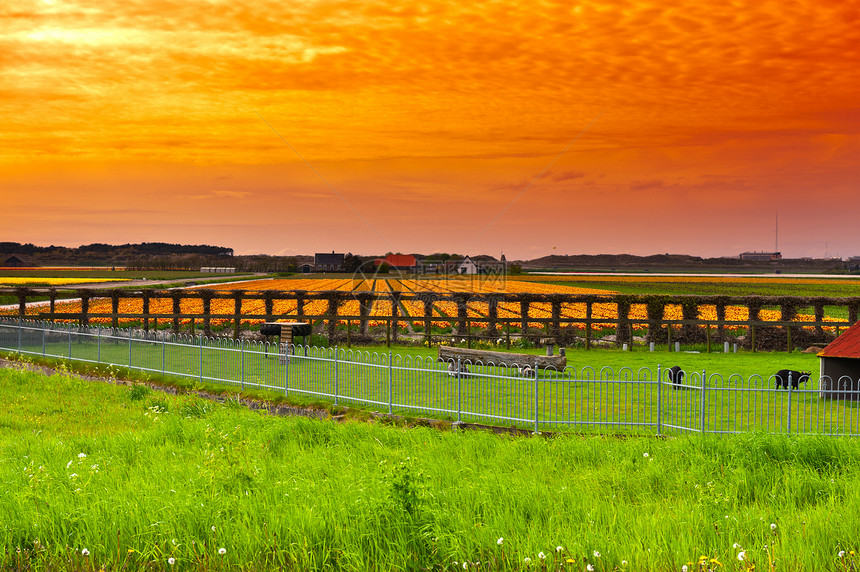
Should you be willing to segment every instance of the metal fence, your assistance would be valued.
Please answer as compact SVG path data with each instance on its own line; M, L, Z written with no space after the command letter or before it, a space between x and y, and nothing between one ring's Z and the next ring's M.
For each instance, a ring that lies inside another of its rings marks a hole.
M176 335L165 332L84 327L26 321L0 320L0 351L101 364L225 385L238 391L260 389L407 416L433 417L459 422L511 426L539 431L568 430L595 433L657 434L688 432L715 433L765 432L772 433L846 435L860 435L860 393L851 379L812 379L801 389L789 381L787 389L777 389L774 377L724 375L703 371L687 372L681 383L674 383L667 368L566 368L560 371L504 363L484 364L463 360L444 362L437 359L349 349L274 344Z

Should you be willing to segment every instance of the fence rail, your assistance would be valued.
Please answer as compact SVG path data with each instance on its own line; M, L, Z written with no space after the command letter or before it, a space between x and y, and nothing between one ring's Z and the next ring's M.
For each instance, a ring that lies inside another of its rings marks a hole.
M175 334L198 331L208 338L217 328L232 329L232 337L239 338L242 330L265 321L300 320L312 323L316 332L345 345L369 339L385 339L389 345L404 336L430 344L456 338L469 345L480 339L500 340L510 347L512 340L551 338L562 344L580 343L588 348L610 332L615 345L636 343L636 337L659 344L694 343L708 347L734 341L743 333L742 344L749 349L791 349L830 342L845 328L858 321L860 298L726 296L582 295L550 294L497 294L418 292L278 291L152 290L83 290L63 291L62 296L78 296L79 304L75 311L65 311L57 289L16 288L0 289L0 293L15 294L19 301L17 311L9 313L27 320L72 321L84 326L97 323L115 328L133 321L145 330L167 328ZM30 300L47 298L42 306L31 304ZM681 319L671 319L680 312Z
M726 433L761 431L772 433L844 435L860 435L860 395L856 381L848 378L810 380L804 389L777 389L774 377L728 375L690 371L681 383L675 383L665 368L566 368L560 371L518 367L515 363L482 364L461 360L450 362L351 349L273 344L138 330L121 330L0 319L0 351L126 367L130 369L221 384L239 391L258 387L292 396L303 396L395 414L433 417L460 422L510 425L535 431L566 430L600 433L662 434L683 432Z

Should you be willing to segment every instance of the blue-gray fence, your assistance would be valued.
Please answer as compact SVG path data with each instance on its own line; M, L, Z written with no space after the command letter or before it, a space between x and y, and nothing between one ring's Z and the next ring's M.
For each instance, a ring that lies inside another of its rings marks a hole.
M0 320L0 351L102 364L220 384L236 390L263 389L296 397L300 396L401 415L433 417L461 422L513 426L539 431L564 429L587 432L657 434L679 432L732 433L753 431L800 434L860 435L860 394L849 379L814 378L796 388L777 389L774 377L729 375L699 371L687 371L682 383L674 383L667 368L566 368L561 371L538 369L510 364L483 364L466 361L444 362L435 359L341 348L326 348L176 335L165 332L85 327L27 321Z

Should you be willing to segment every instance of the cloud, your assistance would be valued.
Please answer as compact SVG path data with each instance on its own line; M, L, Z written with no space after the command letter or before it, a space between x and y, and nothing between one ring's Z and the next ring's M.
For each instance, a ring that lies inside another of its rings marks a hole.
M581 171L562 171L564 172L555 173L551 172L547 174L551 176L551 180L555 182L559 182L578 179L586 177L586 173Z

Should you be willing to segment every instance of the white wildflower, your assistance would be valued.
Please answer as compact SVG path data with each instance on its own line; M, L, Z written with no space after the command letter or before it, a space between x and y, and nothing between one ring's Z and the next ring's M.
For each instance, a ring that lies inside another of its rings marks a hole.
M839 558L843 558L845 556L845 552L846 551L843 550L839 551L838 556Z
M646 458L648 458L650 456L649 453L645 452L644 454L643 452L643 457Z
M559 546L556 547L556 551L557 553L561 553L563 551L563 547L559 545Z
M501 546L501 544L502 546L504 541L503 537L499 537L497 541L497 545Z
M227 553L226 548L221 547L223 548L219 548L218 553L223 556L223 555Z
M80 458L85 458L88 456L84 453L82 452L78 454L79 459Z
M742 551L738 553L737 558L740 561L744 561L746 556L746 555L745 551Z
M777 528L777 525L775 523L771 523L770 527L771 531L773 531L775 532Z
M529 557L525 557L523 561L526 565L530 564L531 562L531 558Z
M601 557L601 553L600 555L599 551L595 550L593 553L593 554L595 558L599 558Z
M463 561L462 566L464 570L468 570L468 566L469 568L468 562L464 562Z
M81 551L81 554L84 556L88 556L90 553L88 549L87 548L83 548Z
M168 564L172 566L173 565L175 564L175 559L174 557L170 557L168 560Z
M592 564L588 564L586 567L587 571L590 572L594 572L594 568Z
M546 556L543 552L539 552L538 557L542 560L543 560L547 557Z
M683 571L681 572L688 572L688 567L687 565L683 565L681 570Z

